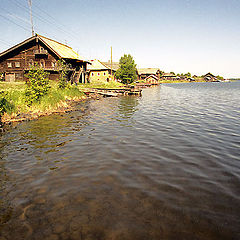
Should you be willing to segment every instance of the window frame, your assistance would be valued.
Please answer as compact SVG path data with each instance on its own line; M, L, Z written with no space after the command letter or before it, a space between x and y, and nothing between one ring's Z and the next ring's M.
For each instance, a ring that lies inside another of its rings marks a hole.
M45 66L45 62L42 58L40 61L40 68L43 68L44 70ZM43 63L43 67L42 65Z
M20 68L21 66L20 62L15 62L15 66L16 68Z

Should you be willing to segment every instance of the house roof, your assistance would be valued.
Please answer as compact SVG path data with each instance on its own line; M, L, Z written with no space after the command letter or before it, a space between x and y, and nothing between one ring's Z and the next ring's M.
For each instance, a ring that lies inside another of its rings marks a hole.
M156 74L158 70L159 71L161 70L158 68L139 68L137 69L139 74L139 75L144 74Z
M150 78L154 78L155 80L159 80L157 76L155 75L151 75L147 77L143 80L148 80Z
M202 77L216 77L214 75L209 72L209 73L206 74Z
M109 62L101 62L100 60L94 59L96 60L90 60L91 65L88 66L88 70L110 70L111 68L111 63ZM119 67L119 63L117 62L113 62L112 65L112 70L116 72Z
M165 73L161 76L164 77L177 77L177 76L171 73Z
M120 66L119 62L112 62L112 69L113 71L117 71L118 70ZM111 62L109 61L107 62L101 62L110 69L111 69Z
M79 56L72 48L68 46L51 39L37 34L35 36L31 37L20 43L1 53L0 52L0 57L1 57L10 52L34 40L39 40L56 54L59 58L68 59L76 59L74 60L84 61L83 58L84 57Z
M93 60L88 61L92 64L90 66L90 63L87 67L88 70L108 70L109 68L107 66L97 59Z
M41 40L58 55L60 56L60 58L70 59L83 60L83 57L79 56L79 54L75 52L72 48L66 45L40 35L37 35L39 38Z

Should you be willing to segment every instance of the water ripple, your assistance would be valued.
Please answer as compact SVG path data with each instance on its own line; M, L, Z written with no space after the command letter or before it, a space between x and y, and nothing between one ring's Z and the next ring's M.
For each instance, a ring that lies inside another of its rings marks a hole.
M37 121L23 123L1 136L0 153L0 164L2 200L0 206L5 210L0 210L0 238L7 239L104 239L203 239L240 239L239 227L240 223L240 169L239 98L240 83L201 83L192 84L166 84L156 88L144 89L142 98L130 97L111 98L81 103L76 111L63 115L55 115L41 118Z

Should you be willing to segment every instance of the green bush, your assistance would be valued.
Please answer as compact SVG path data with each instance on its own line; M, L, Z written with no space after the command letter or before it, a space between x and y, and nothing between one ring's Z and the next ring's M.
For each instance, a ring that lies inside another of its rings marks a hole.
M49 74L45 72L43 68L39 68L39 66L37 65L33 65L35 66L32 66L29 72L26 76L28 77L28 81L26 82L27 86L27 87L25 91L26 101L29 104L27 105L32 105L33 102L39 102L43 96L47 94L50 88L48 76Z
M12 110L13 109L13 105L8 101L7 97L7 93L3 91L1 91L0 94L0 126L1 124L1 118L4 113Z
M37 102L36 104L33 104L33 107L44 111L48 109L54 109L61 101L65 101L66 99L70 99L79 98L83 97L85 94L76 87L74 86L70 86L70 87L63 89L55 88L51 88L48 94L43 97L42 96L41 102Z
M70 66L69 64L66 64L66 62L62 60L59 60L57 63L57 67L60 74L59 79L58 87L61 89L63 89L67 88L69 84L68 81L68 77L67 77Z

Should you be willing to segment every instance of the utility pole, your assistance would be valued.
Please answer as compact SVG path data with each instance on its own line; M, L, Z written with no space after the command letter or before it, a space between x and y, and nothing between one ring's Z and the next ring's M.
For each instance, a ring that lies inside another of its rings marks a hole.
M112 77L112 45L111 47L111 79Z
M34 31L33 24L32 11L32 0L28 0L28 3L30 11L30 18L32 29L32 36L34 36Z

